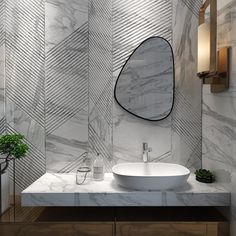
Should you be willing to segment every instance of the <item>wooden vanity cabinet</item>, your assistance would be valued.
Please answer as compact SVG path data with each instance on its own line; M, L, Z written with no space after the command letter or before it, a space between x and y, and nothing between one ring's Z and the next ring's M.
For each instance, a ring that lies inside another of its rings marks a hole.
M141 207L127 208L64 208L60 207L58 208L45 208L38 214L35 213L34 220L26 222L28 217L21 219L21 222L15 223L0 223L0 236L229 236L229 225L226 219L214 208L198 208L191 207L191 210L185 207L181 208L169 207L149 207L145 208ZM30 217L34 213L29 211Z
M198 223L190 222L164 222L160 223L154 222L115 222L117 223L109 222L106 223L102 222L82 222L74 223L70 222L64 223L8 223L0 224L0 236L49 236L53 235L58 236L229 236L228 229L228 224L224 223L214 222L216 223L196 222Z
M160 207L154 208L122 208L117 210L116 229L116 236L229 236L229 224L225 218L216 208L210 207Z
M164 222L160 223L154 222L116 222L116 236L173 236L229 236L228 227L228 223L213 222L215 223L209 222Z
M0 224L0 235L3 236L114 236L114 223L94 222L69 223L69 222L64 223L60 222L61 223L8 223Z

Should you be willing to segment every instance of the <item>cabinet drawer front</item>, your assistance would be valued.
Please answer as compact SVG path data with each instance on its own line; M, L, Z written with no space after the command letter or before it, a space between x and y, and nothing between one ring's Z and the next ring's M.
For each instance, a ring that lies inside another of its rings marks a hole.
M121 223L117 223L116 230L116 236L170 236L206 236L206 224L204 223L191 223L185 222L187 223L141 223L139 222L135 223L131 223L125 222L127 223L123 223L119 222Z
M60 236L113 236L113 223L34 223L20 224L13 223L11 224L0 224L0 235L3 236L53 236L51 235Z

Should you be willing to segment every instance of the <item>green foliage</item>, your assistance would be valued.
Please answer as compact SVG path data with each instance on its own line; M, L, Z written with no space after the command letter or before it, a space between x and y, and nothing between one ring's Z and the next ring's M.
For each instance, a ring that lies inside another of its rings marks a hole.
M19 159L25 156L28 150L28 145L23 142L24 136L20 134L7 134L5 135L1 135L0 138L0 154L4 154L8 157L11 156L17 159Z
M197 169L195 173L197 177L210 180L214 179L214 176L212 172L208 170L204 169L199 169L198 171Z

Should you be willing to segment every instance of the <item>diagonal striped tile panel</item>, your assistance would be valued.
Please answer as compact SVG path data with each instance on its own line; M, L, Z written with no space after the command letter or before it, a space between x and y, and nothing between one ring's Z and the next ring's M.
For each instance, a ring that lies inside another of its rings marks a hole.
M199 15L199 10L202 4L203 0L182 0L183 2L196 17L200 16Z
M112 100L113 96L112 79L112 0L102 0L98 1L94 0L90 0L89 9L89 145L90 155L97 152L101 154L104 158L106 165L109 165L112 155ZM111 170L111 165L107 166L107 170Z
M0 134L4 134L5 132L5 123L6 121L4 116L0 121Z
M10 98L17 105L41 125L44 126L44 0L38 0L32 1L24 0L6 0L6 80L6 96Z
M100 137L92 126L93 125L89 125L89 131L90 137L89 142L90 140L90 146L91 150L90 151L90 155L96 156L97 153L101 154L103 158L104 162L105 170L106 172L110 172L114 164L114 160L113 160L111 155L112 149L112 145L108 143L102 141Z
M85 23L64 40L49 51L46 56L46 128L47 134L51 133L65 122L71 118L82 108L88 103L88 24Z
M201 158L201 145L200 145L202 140L201 127L202 126L201 119L201 104L199 104L199 106L198 110L194 110L190 101L191 101L191 97L186 97L182 92L177 89L175 95L175 102L173 112L172 121L172 125L173 131L177 133L180 137L187 145L191 151L197 155L197 157Z
M68 164L58 171L56 172L59 173L65 173L76 172L76 171L80 165L84 160L88 154L89 153L85 152L73 161L72 161Z
M4 44L3 43L5 42L5 0L0 0L0 46Z
M122 67L125 62L127 58L131 53L142 41L151 36L161 36L165 38L170 41L172 37L172 32L171 28L172 24L172 5L170 0L165 1L161 0L148 0L144 1L130 0L114 0L113 3L113 71L114 71Z
M35 181L45 173L45 157L44 153L40 152L34 145L27 140L25 140L26 144L29 146L29 150L27 156L21 159L16 161L15 176L16 174L16 184L19 188L23 190ZM17 133L19 133L17 131L12 128L8 123L6 128L7 128L6 132L10 134ZM13 177L13 173L12 164L11 162L10 170L10 174L11 178Z
M91 1L89 11L90 16L89 23L89 77L90 83L89 87L90 91L90 98L96 107L99 111L101 116L105 119L110 125L112 121L112 24L111 20L112 14L111 1L103 1Z

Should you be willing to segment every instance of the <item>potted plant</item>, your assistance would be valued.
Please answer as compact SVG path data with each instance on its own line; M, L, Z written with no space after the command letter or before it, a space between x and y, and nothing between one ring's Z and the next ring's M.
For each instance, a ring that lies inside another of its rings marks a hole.
M207 183L212 183L214 180L214 176L212 172L208 170L204 169L198 169L198 171L197 169L195 173L196 177L196 180L200 182Z
M0 213L3 213L8 207L9 209L9 194L10 196L9 187L9 178L8 171L7 171L10 161L14 159L19 159L25 156L28 150L28 145L23 142L24 136L20 134L6 134L0 136L0 147L1 161L0 159L1 166L0 171L1 187L0 191L1 197L1 211Z

